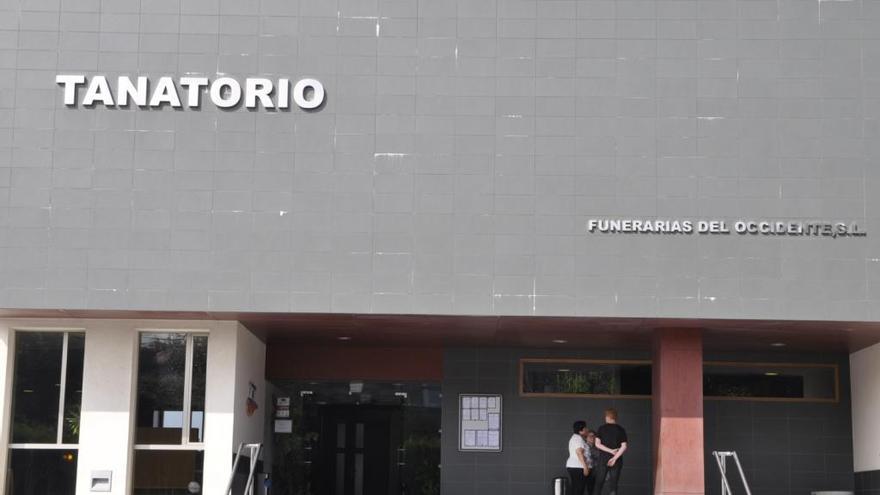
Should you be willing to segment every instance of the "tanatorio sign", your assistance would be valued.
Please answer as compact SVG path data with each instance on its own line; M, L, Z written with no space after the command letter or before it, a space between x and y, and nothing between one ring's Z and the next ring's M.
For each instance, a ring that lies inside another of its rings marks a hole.
M123 107L134 106L146 108L159 108L166 105L175 108L200 108L205 100L219 108L229 109L241 106L250 109L261 107L268 109L288 109L292 104L306 110L315 110L325 102L325 91L321 82L314 79L300 79L291 86L291 80L284 78L275 80L257 77L247 78L242 83L232 77L220 77L213 80L206 77L176 77L164 76L152 81L146 76L131 77L119 76L112 85L106 76L98 75L87 77L81 74L56 75L56 83L62 86L64 105L92 107L99 105L107 107Z

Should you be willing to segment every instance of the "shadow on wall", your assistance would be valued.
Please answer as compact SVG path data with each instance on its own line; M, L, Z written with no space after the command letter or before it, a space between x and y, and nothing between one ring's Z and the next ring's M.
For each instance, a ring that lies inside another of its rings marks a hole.
M752 491L764 495L799 495L820 490L854 490L852 437L848 356L781 355L775 354L768 356L747 356L749 361L836 363L840 369L840 402L823 403L797 402L720 401L708 400L704 401L704 419L706 462L706 494L721 495L721 484L718 466L711 455L712 451L737 451ZM706 358L721 361L747 360L744 356L714 355ZM739 475L731 476L734 493L742 491Z

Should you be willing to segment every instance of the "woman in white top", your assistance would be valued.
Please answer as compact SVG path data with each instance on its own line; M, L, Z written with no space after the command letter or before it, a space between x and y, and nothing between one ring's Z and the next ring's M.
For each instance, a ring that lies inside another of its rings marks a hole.
M591 468L590 464L589 447L585 439L588 432L587 426L585 421L576 421L573 425L573 434L570 439L568 445L569 456L566 465L567 470L571 481L572 495L583 495Z

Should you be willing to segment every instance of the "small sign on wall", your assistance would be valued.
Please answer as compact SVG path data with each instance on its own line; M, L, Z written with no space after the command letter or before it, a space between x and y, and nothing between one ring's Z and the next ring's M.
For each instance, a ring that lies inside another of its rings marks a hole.
M276 399L275 412L275 418L290 418L290 397L280 397Z
M275 397L275 408L274 433L279 433L288 434L293 432L293 422L291 418L290 409L291 401L290 397Z
M459 450L474 452L502 452L502 396L498 394L460 394L459 399Z
M293 424L292 420L276 419L274 422L274 433L292 433L293 429Z

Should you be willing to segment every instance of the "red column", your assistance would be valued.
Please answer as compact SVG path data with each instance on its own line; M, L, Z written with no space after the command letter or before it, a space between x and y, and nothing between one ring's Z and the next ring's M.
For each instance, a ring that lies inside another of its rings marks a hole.
M705 493L704 468L704 447L702 378L703 364L701 331L693 329L661 329L655 333L653 359L653 425L654 447L654 495L688 495Z

